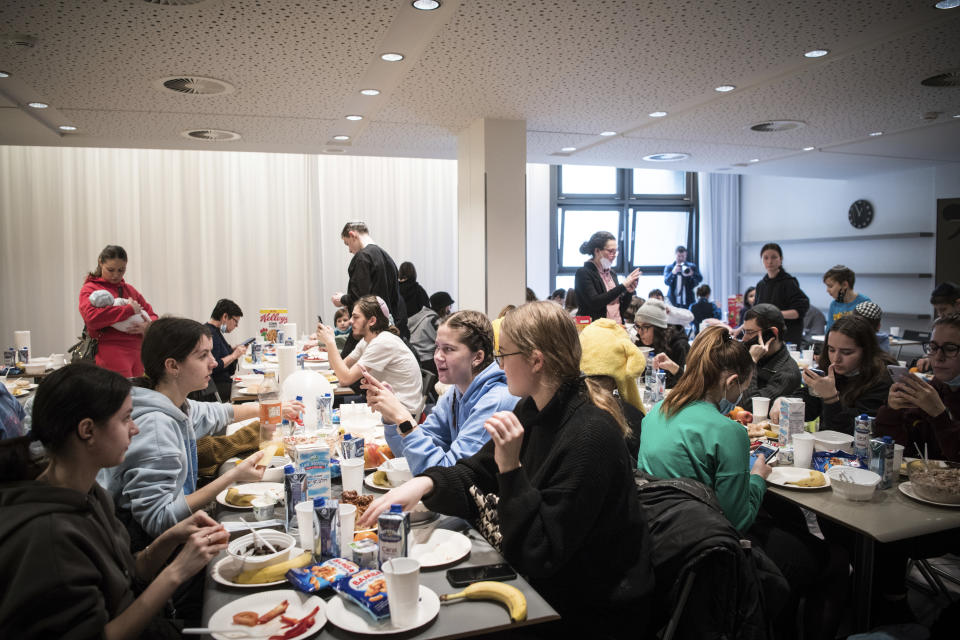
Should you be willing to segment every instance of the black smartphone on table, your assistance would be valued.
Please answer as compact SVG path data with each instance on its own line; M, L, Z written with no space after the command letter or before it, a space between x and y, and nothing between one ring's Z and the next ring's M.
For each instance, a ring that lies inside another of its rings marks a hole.
M242 346L248 346L253 343L256 339L257 338L253 337L246 340L242 343Z
M473 583L481 581L503 581L515 579L517 575L510 565L506 563L484 565L451 569L446 572L446 577L451 586L456 587L465 587Z

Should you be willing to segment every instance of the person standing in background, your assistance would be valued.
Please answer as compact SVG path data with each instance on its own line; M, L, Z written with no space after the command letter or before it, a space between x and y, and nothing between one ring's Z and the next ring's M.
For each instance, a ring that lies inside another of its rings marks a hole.
M211 353L217 364L211 375L212 380L222 401L226 402L230 401L232 381L232 377L236 371L238 360L246 353L246 346L240 345L233 347L226 341L225 334L234 331L238 325L239 320L243 315L242 311L236 303L228 299L221 299L215 305L207 324L211 326L212 346Z
M843 265L836 265L824 274L823 279L828 294L832 300L829 307L825 329L829 331L834 322L841 317L853 313L858 304L870 301L869 297L859 294L853 289L855 282L855 273Z
M702 321L708 318L713 318L718 320L722 318L722 313L718 306L710 300L711 290L709 286L705 284L698 287L696 291L697 301L690 305L689 309L693 314L694 318L692 324L694 337L700 330L700 325Z
M352 310L354 304L363 296L372 295L384 300L401 338L405 340L409 339L409 331L407 325L408 316L405 304L400 294L398 269L391 256L374 242L365 223L360 221L346 223L341 232L341 238L353 256L348 269L349 281L346 293L335 293L331 299L334 306ZM348 339L341 354L352 352L358 341L352 334Z
M755 305L755 291L756 287L751 286L746 289L743 298L743 306L740 311L739 314L737 326L741 326L743 325L746 312Z
M591 257L575 273L575 294L579 307L577 315L590 317L592 321L602 317L606 317L623 324L622 317L630 303L641 273L637 268L627 276L622 284L618 283L617 276L613 269L616 262L618 251L618 244L614 235L606 231L597 231L579 247L580 253Z
M408 318L413 318L420 310L429 305L429 298L425 290L418 282L416 268L411 262L406 261L401 263L398 270L399 288L400 295L404 301Z
M664 268L664 281L668 288L668 298L672 305L685 309L695 302L694 289L703 279L696 264L686 260L688 254L685 246L676 246L675 252L676 262Z
M124 277L127 266L127 254L123 247L116 245L108 245L100 252L96 269L87 275L79 296L79 310L89 335L98 341L95 361L97 365L116 372L128 378L142 375L143 371L140 356L140 351L143 335L151 323L146 322L129 326L125 332L111 326L145 311L152 323L158 317L144 297L131 285L125 282ZM128 300L127 305L96 307L89 298L97 290L105 290L115 297Z
M803 332L803 319L810 305L808 297L800 288L797 279L782 269L782 249L777 243L768 243L761 248L761 256L766 274L762 280L756 285L755 304L768 303L777 307L783 315L786 325L785 342L797 344L801 343Z

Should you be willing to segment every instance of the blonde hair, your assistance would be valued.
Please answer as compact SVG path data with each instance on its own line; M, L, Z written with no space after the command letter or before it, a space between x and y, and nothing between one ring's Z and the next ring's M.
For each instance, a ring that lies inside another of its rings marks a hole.
M709 390L720 382L725 372L732 372L737 374L742 382L748 380L753 372L754 365L747 349L741 342L732 338L728 329L723 326L713 326L701 332L694 341L686 360L685 371L669 395L662 403L662 412L668 417L678 412L690 403L704 398Z
M574 320L560 306L548 301L534 301L518 307L503 317L501 327L502 334L508 337L522 354L528 357L535 351L539 351L543 358L545 375L560 384L571 382L579 378L582 349ZM586 386L591 404L611 414L625 438L630 431L620 405L615 397L597 381L586 378Z

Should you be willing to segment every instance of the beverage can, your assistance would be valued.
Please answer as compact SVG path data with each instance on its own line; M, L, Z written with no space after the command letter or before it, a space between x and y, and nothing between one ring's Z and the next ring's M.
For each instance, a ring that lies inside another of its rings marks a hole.
M389 511L381 514L378 519L379 554L378 559L380 565L393 558L406 557L408 553L408 538L410 527L409 513L403 513L401 504L392 504Z

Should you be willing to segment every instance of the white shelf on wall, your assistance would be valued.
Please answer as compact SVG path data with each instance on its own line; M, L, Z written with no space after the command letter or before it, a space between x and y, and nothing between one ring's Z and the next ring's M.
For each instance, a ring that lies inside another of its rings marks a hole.
M873 277L903 278L922 279L930 279L934 275L930 273L866 273L856 272L856 278ZM794 272L790 270L789 275L796 277L815 277L819 278L823 277L823 273ZM754 272L741 272L739 277L754 277L763 278L766 273Z
M932 232L906 232L904 233L874 234L865 235L837 236L814 238L799 238L778 240L776 244L791 244L817 242L816 243L870 240L904 239L909 238L932 238L936 235ZM743 246L762 245L767 244L770 240L760 240L758 241L741 241L738 245Z

